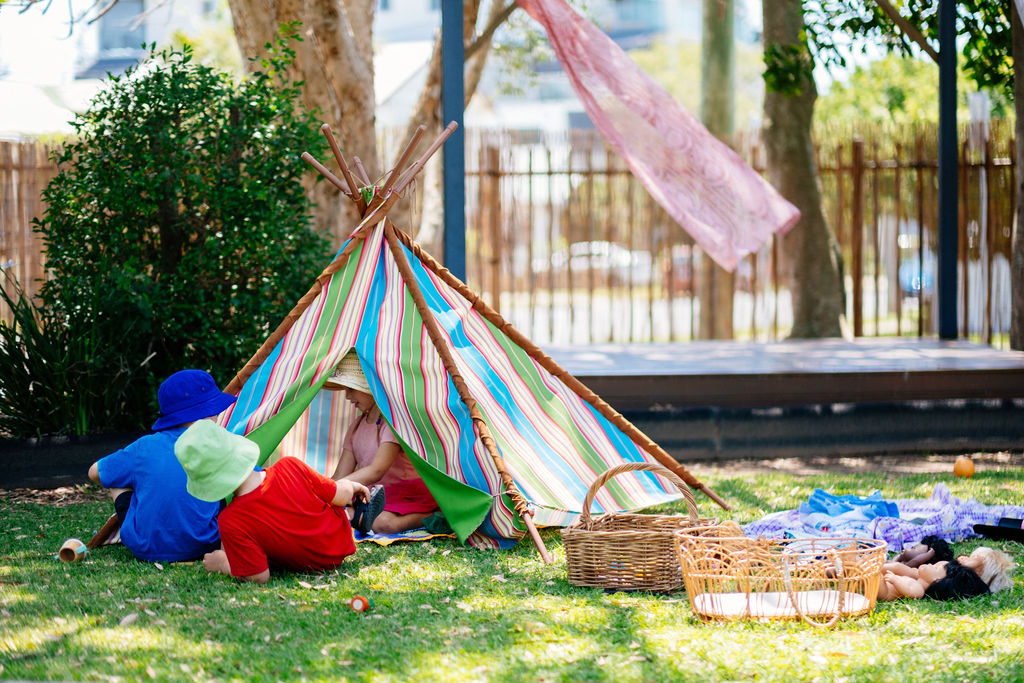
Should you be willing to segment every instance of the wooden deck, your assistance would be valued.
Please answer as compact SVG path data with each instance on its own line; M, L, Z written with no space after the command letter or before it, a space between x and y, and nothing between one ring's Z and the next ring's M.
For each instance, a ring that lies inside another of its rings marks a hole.
M640 411L661 408L718 407L739 408L848 403L876 403L962 399L1024 399L1024 352L1002 351L970 342L912 338L863 338L852 341L839 339L799 340L769 343L699 341L676 344L605 344L569 347L548 346L544 349L553 359L619 411Z

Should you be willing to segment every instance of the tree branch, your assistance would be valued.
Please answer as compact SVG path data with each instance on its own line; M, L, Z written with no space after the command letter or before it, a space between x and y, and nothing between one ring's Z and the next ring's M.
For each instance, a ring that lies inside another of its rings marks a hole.
M465 49L465 67L464 71L465 91L465 100L464 105L468 106L479 84L485 64L493 42L493 35L498 27L503 24L518 6L515 2L501 9L497 1L492 4L486 27L473 42Z
M465 59L468 60L482 47L491 43L493 35L496 31L509 17L518 6L515 2L512 2L499 12L493 13L489 18L488 24L470 45L465 48Z
M933 60L937 65L939 61L939 54L927 41L924 35L908 20L902 16L888 0L876 0L876 2L882 10L900 29L905 35L925 51Z

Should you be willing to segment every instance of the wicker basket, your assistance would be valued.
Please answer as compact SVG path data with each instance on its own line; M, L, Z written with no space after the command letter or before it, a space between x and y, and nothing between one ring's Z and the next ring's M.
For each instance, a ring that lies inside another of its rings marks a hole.
M883 541L859 539L798 539L778 540L754 539L731 534L720 527L684 529L675 533L676 548L689 601L694 612L704 620L799 618L810 624L829 627L841 618L866 614L874 608L888 545Z
M585 498L579 520L561 531L566 557L569 582L574 585L626 591L639 590L661 592L680 590L683 584L672 535L678 530L715 524L714 520L698 518L694 496L687 485L673 473L662 467L645 463L627 463L610 468L592 483ZM616 475L637 470L651 471L667 479L677 486L686 500L690 516L608 513L592 518L590 509L597 491Z

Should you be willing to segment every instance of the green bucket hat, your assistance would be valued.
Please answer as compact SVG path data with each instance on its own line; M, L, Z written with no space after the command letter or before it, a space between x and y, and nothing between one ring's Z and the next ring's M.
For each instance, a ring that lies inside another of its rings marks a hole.
M245 437L237 435L209 420L200 420L191 425L175 442L175 454L187 474L187 492L202 501L216 502L223 499L233 493L253 470L260 453L258 445Z

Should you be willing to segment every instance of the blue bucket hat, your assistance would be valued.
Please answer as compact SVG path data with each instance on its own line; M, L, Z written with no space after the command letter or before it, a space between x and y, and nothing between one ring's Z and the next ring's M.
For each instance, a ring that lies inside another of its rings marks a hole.
M157 393L162 416L151 426L154 432L217 415L222 412L236 401L237 397L220 391L213 377L207 372L196 369L187 369L174 373L162 383Z

